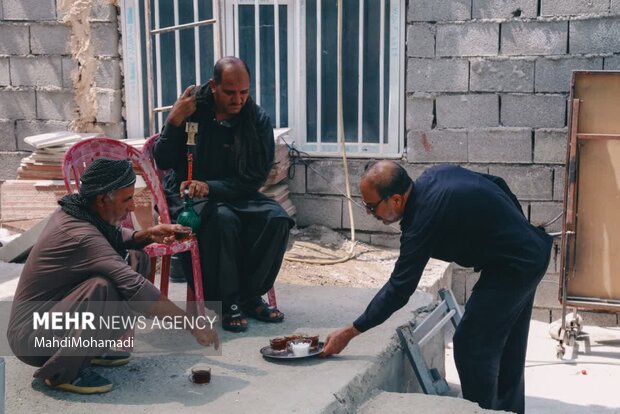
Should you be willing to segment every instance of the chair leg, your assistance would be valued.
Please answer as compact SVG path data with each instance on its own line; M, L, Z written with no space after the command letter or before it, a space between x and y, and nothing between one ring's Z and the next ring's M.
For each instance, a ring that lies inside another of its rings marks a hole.
M189 284L188 284L187 288L186 299L186 312L188 316L196 316L196 306L191 305L195 302L195 296L193 291Z
M201 268L200 263L200 259L198 247L197 243L193 243L191 249L191 254L193 274L194 294L195 298L196 310L198 315L202 316L206 315L204 302L204 298Z
M160 283L160 290L162 294L166 297L168 297L169 283L169 279L171 259L171 255L162 256L161 274Z
M154 283L155 279L156 268L157 262L157 257L151 257L150 260L151 264L150 273L148 277L148 280L152 283Z
M276 299L275 288L273 287L268 291L267 296L268 294L268 301L270 306L276 308L277 308L277 303Z

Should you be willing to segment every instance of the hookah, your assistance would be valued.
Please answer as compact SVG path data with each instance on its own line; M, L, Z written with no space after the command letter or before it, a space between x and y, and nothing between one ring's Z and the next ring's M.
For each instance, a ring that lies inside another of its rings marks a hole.
M193 200L189 195L189 189L185 187L184 192L183 209L177 219L177 223L191 228L194 234L198 231L200 224L200 217L194 209ZM198 133L198 123L194 122L186 122L187 142L187 158L188 172L187 176L188 186L191 184L193 168L193 159L196 149L195 135Z

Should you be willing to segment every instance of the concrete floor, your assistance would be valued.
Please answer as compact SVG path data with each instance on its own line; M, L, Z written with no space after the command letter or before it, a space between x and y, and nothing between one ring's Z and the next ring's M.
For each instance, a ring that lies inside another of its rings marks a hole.
M39 412L100 412L121 411L125 413L193 412L199 410L227 413L251 412L290 413L322 413L354 412L359 405L380 391L372 388L394 391L397 387L391 383L404 359L401 353L394 350L394 341L391 337L396 327L410 318L412 310L429 302L430 296L418 292L406 308L383 325L355 339L342 356L328 359L312 359L298 364L270 363L259 356L258 351L271 337L294 332L319 333L322 338L333 329L351 321L365 306L377 290L369 289L306 287L280 284L277 288L279 306L288 314L284 324L277 325L254 322L247 334L239 335L224 333L223 356L206 356L203 349L189 346L182 352L172 355L168 349L194 343L192 338L184 333L163 339L164 349L138 348L129 366L101 371L115 383L116 389L107 395L95 396L79 396L50 390L32 378L33 368L22 364L13 357L6 358L6 413ZM620 393L617 386L620 375L620 328L587 327L583 330L591 334L592 348L589 354L580 353L575 361L561 361L556 358L556 342L548 335L549 324L532 320L526 367L526 411L533 414L580 413L620 414ZM482 411L466 401L446 398L435 404L429 396L383 392L366 404L364 413L376 412L372 407L381 407L381 412L408 412L414 407L430 407L428 413L473 413ZM0 298L5 300L12 295L21 266L0 263ZM213 368L213 383L207 386L189 384L187 375L191 366L204 361ZM449 344L446 353L446 378L458 395L459 384ZM183 297L185 285L172 284L171 297Z
M583 330L591 335L591 352L584 354L582 345L575 360L560 360L556 358L557 342L549 336L549 324L537 321L531 321L525 372L526 378L526 414L576 414L586 413L605 414L620 413L620 394L618 383L620 376L620 328L604 328L586 325ZM450 343L446 352L446 378L453 387L459 388L459 382L454 363ZM570 355L570 349L567 349L566 356Z

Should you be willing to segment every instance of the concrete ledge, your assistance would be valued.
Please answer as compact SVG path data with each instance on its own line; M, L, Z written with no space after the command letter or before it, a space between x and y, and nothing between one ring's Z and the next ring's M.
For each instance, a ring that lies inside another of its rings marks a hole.
M506 412L502 411L489 410L480 408L477 404L467 400L444 396L437 396L421 394L406 394L385 392L381 392L375 396L361 407L356 413L361 414L387 413L394 414L408 414L412 412L440 414L451 414L455 413L464 414L476 414Z

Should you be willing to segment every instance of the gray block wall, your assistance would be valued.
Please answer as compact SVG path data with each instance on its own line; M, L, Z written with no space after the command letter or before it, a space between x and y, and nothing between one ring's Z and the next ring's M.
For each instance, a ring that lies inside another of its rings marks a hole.
M406 65L405 153L400 161L414 178L430 166L442 163L458 164L474 170L502 176L519 198L527 217L535 224L545 223L556 217L563 209L568 108L571 75L573 70L620 70L620 0L569 1L537 0L407 0ZM336 206L337 189L326 191L326 185L343 186L341 163L321 159L300 167L291 187L299 211L311 211L312 220L299 216L303 225L320 223L346 231L349 227L346 200ZM558 313L559 249L536 296L537 315L544 320ZM398 234L365 214L363 209L355 207L357 235L364 234L372 242L398 247ZM463 302L478 276L469 269L457 269L453 278L453 287ZM349 160L352 171L358 171L367 160ZM328 198L329 207L317 212L318 202ZM560 219L547 229L551 232L560 230ZM317 169L326 175L327 182L311 169Z
M20 160L34 149L23 142L24 138L30 135L69 129L76 116L75 92L73 88L72 73L78 66L72 57L70 48L72 31L71 22L63 22L64 14L58 7L56 0L0 0L0 120L0 180L15 179ZM114 138L121 138L126 135L122 113L122 92L121 59L119 52L119 34L117 18L118 10L107 0L92 0L90 22L96 60L98 64L93 87L96 91L97 111L94 128Z

